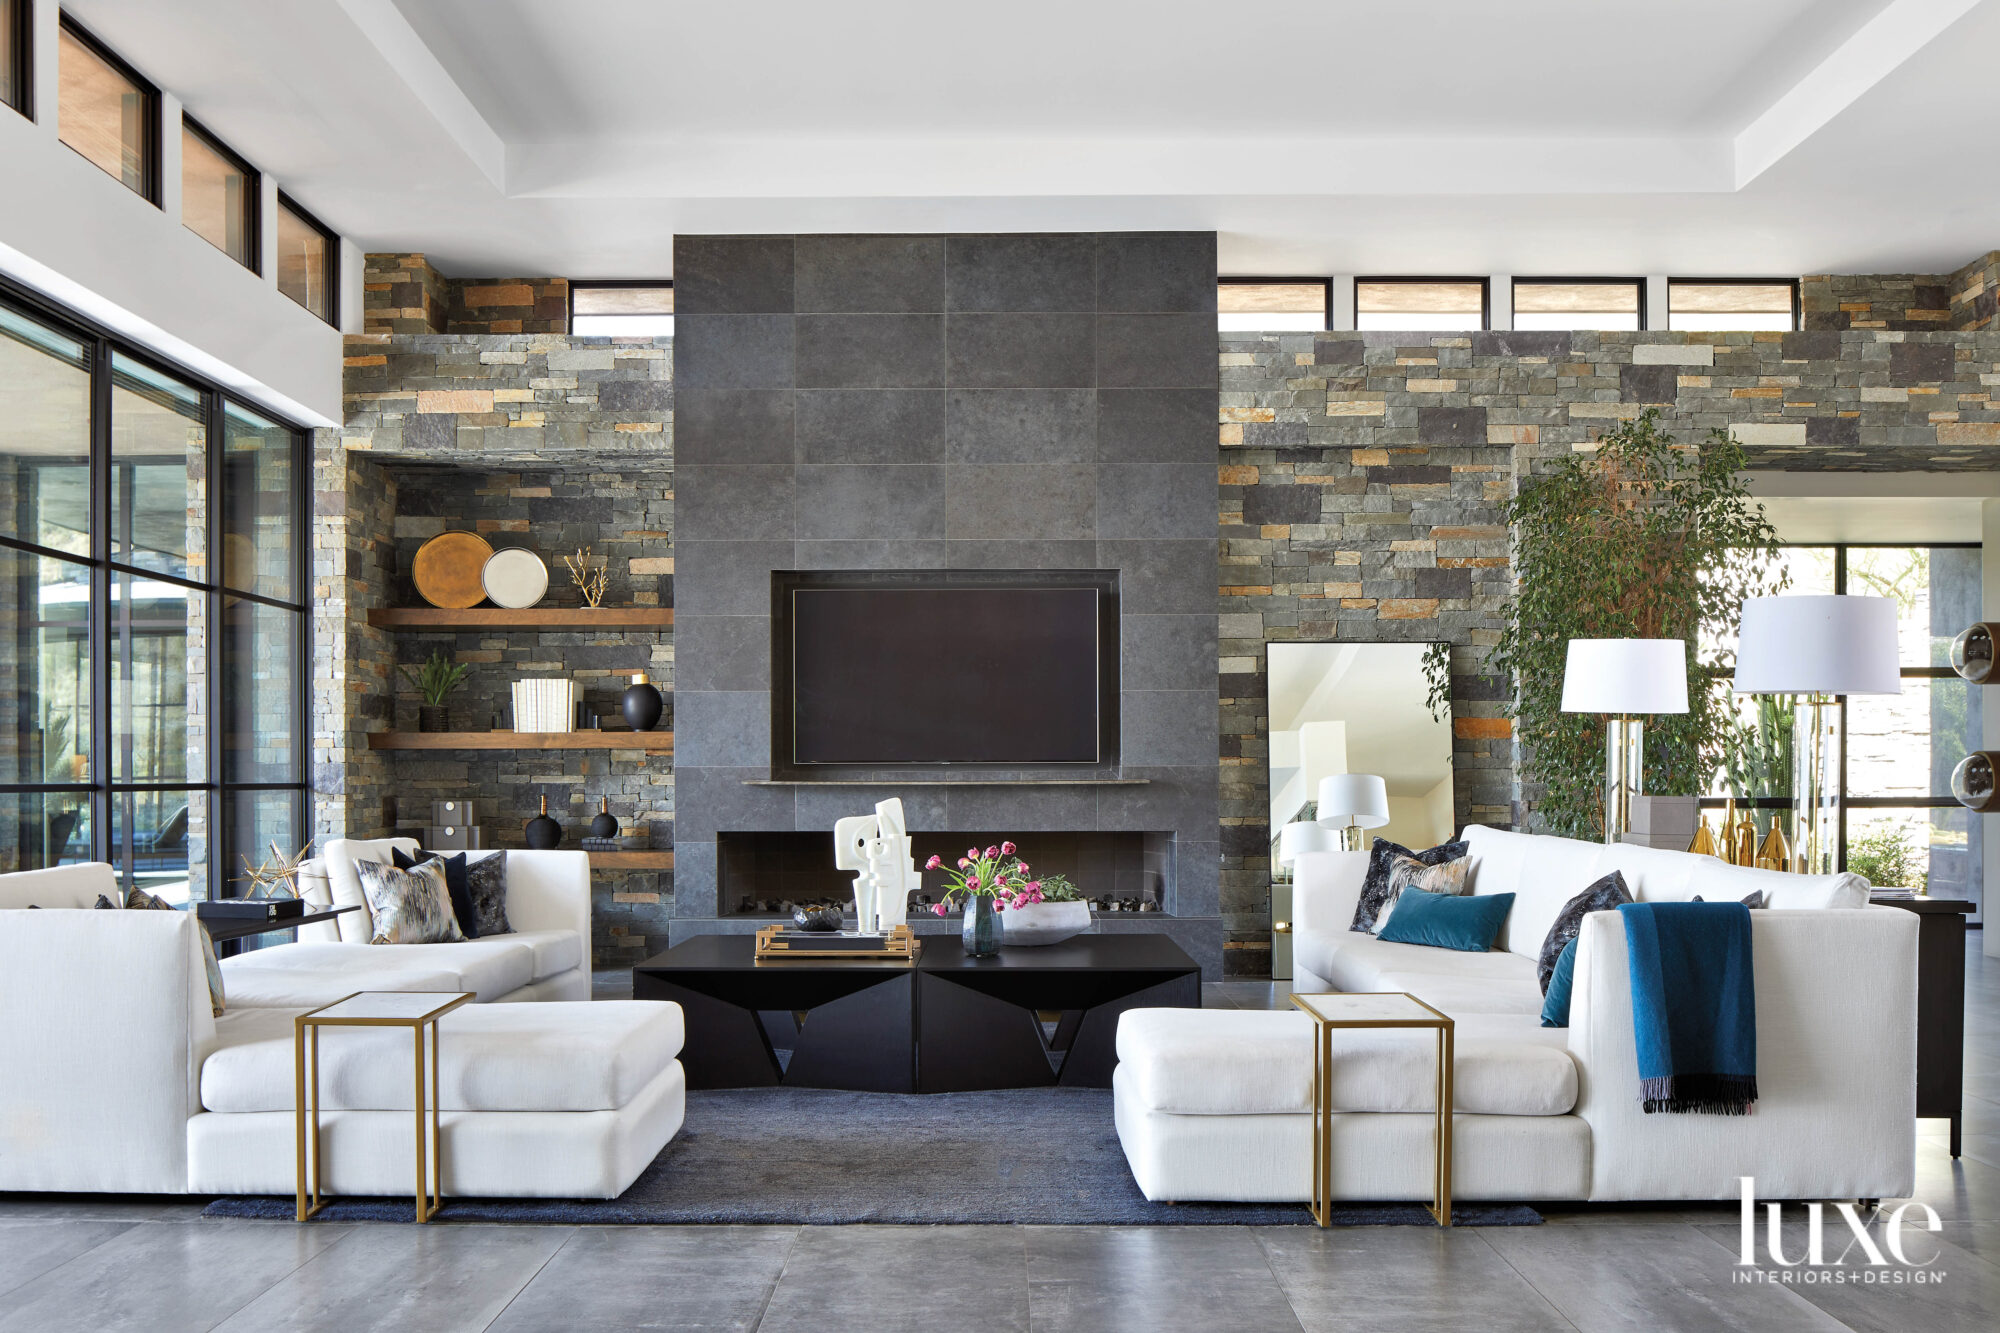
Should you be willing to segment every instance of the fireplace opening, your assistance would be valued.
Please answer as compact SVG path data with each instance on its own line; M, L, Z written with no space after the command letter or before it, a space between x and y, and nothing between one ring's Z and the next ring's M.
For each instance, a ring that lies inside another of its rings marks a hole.
M952 864L970 848L984 848L1011 839L1036 875L1065 875L1103 917L1170 913L1175 840L1173 833L1132 831L1006 832L986 831L912 832L913 855L920 869L933 853ZM831 832L771 832L718 833L719 901L722 915L778 919L800 906L840 906L851 911L853 874L836 869ZM942 900L947 881L941 872L920 871L921 887L911 893L910 920L934 919L933 906Z

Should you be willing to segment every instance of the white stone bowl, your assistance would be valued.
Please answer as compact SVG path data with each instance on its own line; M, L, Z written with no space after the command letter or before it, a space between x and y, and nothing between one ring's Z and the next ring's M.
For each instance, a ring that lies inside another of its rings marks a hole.
M1003 926L1002 947L1029 947L1053 945L1069 939L1091 928L1092 918L1090 904L1081 901L1030 904L1005 910L1000 915Z

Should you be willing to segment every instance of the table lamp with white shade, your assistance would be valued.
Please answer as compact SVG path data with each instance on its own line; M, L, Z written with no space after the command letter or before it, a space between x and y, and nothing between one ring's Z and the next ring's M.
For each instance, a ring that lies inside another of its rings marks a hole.
M1896 603L1890 598L1844 595L1751 597L1743 606L1733 688L1736 693L1794 695L1793 783L1797 868L1807 873L1833 873L1836 857L1839 743L1836 706L1841 695L1901 693Z
M1686 642L1676 639L1623 639L1573 639L1568 642L1561 711L1595 713L1607 715L1604 790L1604 842L1616 843L1628 828L1632 797L1640 793L1643 781L1643 715L1687 713Z
M1390 820L1385 780L1377 775L1348 773L1327 776L1321 780L1317 795L1317 821L1323 828L1338 831L1341 849L1360 850L1360 831L1386 825Z

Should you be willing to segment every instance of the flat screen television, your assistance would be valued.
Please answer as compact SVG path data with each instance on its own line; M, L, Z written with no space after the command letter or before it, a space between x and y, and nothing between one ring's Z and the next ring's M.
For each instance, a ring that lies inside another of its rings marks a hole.
M830 766L988 766L1094 765L1106 762L1106 708L1116 689L1115 576L1082 575L1068 583L1022 583L979 586L893 586L800 584L778 589L788 630L773 639L789 667L790 738L790 763L803 768Z

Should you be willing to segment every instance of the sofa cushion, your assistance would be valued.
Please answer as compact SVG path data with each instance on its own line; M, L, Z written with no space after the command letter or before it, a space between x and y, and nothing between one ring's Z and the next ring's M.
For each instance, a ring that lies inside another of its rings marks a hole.
M586 1112L622 1108L678 1056L684 1036L679 1006L646 1000L565 1004L464 1006L438 1020L439 1103L442 1110ZM230 1015L218 1022L217 1045L201 1066L201 1102L208 1111L234 1113L294 1110L293 1010L262 1010ZM320 1036L320 1096L327 1109L408 1110L412 1107L412 1035L405 1029L324 1030Z
M1122 1077L1129 1078L1139 1103L1154 1111L1188 1115L1309 1114L1312 1108L1313 1023L1301 1013L1216 1010L1129 1010L1120 1020L1116 1043ZM1538 1116L1567 1114L1577 1101L1577 1070L1566 1050L1510 1023L1457 1036L1453 1071L1455 1109L1461 1113ZM1330 1089L1334 1111L1427 1112L1435 1110L1435 1038L1429 1031L1334 1031Z
M507 912L507 865L509 857L505 850L498 850L476 859L468 857L467 894L471 906L475 936L512 933L514 929Z
M213 1016L221 1016L225 1011L226 986L212 940L205 928L197 931L202 955L206 982ZM125 910L179 910L166 901L135 887L126 894L124 901ZM114 907L113 901L100 893L93 909Z
M1620 842L1601 847L1598 864L1600 875L1616 870L1622 875L1633 900L1644 902L1688 901L1695 895L1693 878L1703 860L1714 861L1714 857L1693 855L1687 852Z
M1829 875L1807 875L1729 865L1716 857L1693 857L1699 863L1692 876L1690 898L1697 892L1709 902L1739 902L1753 891L1762 891L1765 908L1776 910L1855 909L1868 906L1869 884L1863 877L1846 872Z
M466 938L457 925L447 888L443 862L433 859L416 863L409 870L398 870L394 865L362 861L355 866L374 926L370 944L385 946L464 942Z
M422 861L435 858L442 867L454 918L463 937L469 939L477 937L476 923L467 883L467 858L464 852L419 851L413 854L398 847L392 849L392 862L397 870L409 870Z
M220 960L232 1014L242 1009L311 1008L329 1004L362 990L451 991L462 989L456 972L405 957L406 950L373 949L369 945L305 944L274 947ZM282 949L339 949L364 951L380 961L372 966L353 957L303 957L284 967L255 965L258 955Z
M475 991L479 1003L491 1001L533 980L534 948L511 935L445 944L382 946L348 944L293 944L258 950L228 961L236 966L227 972L233 986L238 972L275 969L280 970L312 969L334 976L370 973L380 976L445 977L448 984L351 985L343 994L365 989L421 990L438 989Z
M1418 852L1377 836L1371 846L1369 862L1350 928L1356 932L1372 932L1378 928L1377 918L1391 894L1391 871L1400 858L1412 859L1424 866L1432 866L1464 857L1468 851L1464 842L1452 841Z
M518 932L498 938L527 946L532 954L532 980L544 980L579 967L583 959L581 938L577 932L568 930Z
M1468 859L1461 856L1429 866L1413 857L1396 857L1391 860L1387 892L1373 922L1372 933L1380 936L1402 894L1408 889L1436 895L1455 896L1466 894L1470 887Z
M1613 910L1619 905L1634 901L1621 872L1614 869L1588 887L1564 906L1545 939L1538 957L1537 977L1545 996L1564 949L1578 934L1583 916L1591 912Z
M1410 890L1399 899L1400 905L1380 936L1383 940L1465 952L1488 953L1514 902L1515 894L1504 894L1461 897Z
M356 906L360 911L343 914L335 920L342 942L366 944L373 936L372 923L354 864L358 859L392 864L395 848L413 853L419 849L418 840L410 838L382 839L332 839L325 844L322 861L326 869L331 900L335 906Z
M1535 958L1563 906L1605 872L1598 868L1604 845L1571 839L1517 833L1469 825L1463 835L1474 861L1472 873L1474 896L1513 892L1516 899L1493 947Z

